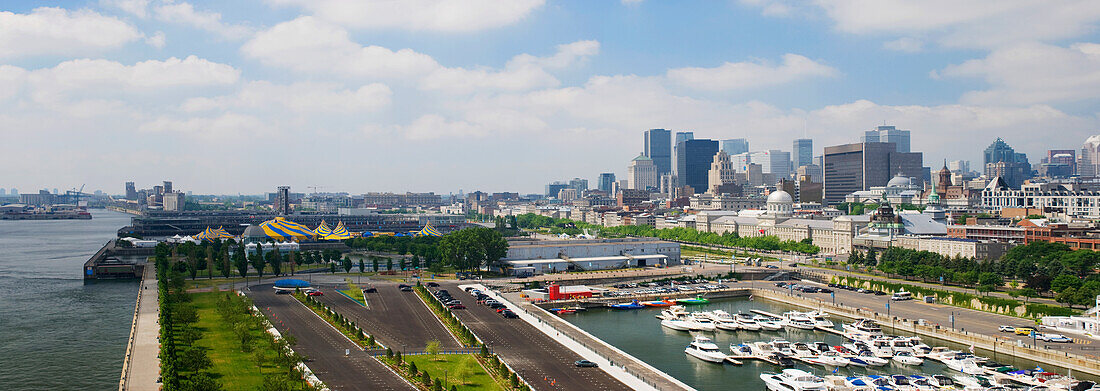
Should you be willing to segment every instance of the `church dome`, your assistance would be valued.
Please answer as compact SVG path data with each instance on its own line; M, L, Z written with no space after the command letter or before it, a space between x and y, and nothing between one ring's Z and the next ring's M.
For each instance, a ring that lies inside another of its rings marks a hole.
M911 179L899 174L893 178L887 183L887 187L908 187L912 185Z
M766 202L770 204L771 203L793 203L793 199L790 194L782 190L778 190L768 195Z

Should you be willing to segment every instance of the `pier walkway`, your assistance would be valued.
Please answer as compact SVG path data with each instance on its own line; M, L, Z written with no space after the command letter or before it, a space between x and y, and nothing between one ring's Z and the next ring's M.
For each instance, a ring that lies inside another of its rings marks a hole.
M159 361L159 297L155 265L149 262L144 269L136 303L134 318L123 367L119 387L120 391L132 390L136 391L151 390L160 390Z

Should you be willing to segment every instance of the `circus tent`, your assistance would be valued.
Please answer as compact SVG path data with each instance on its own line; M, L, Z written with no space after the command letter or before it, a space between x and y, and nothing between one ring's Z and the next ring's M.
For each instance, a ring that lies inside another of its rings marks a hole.
M429 223L424 226L424 228L416 233L417 236L437 236L435 237L444 236Z
M305 226L281 217L275 217L274 219L263 222L258 226L266 236L277 240L288 241L292 240L297 241L313 238L315 235L313 231Z
M213 241L223 239L229 239L234 237L221 227L214 229L207 227L204 231L194 236L194 239L200 241L206 240L209 241Z
M324 220L323 220L317 228L313 230L314 234L319 238L323 238L327 236L333 232L331 228L328 226Z
M354 236L347 230L342 221L340 221L336 227L327 235L321 238L325 240L341 240L350 239Z

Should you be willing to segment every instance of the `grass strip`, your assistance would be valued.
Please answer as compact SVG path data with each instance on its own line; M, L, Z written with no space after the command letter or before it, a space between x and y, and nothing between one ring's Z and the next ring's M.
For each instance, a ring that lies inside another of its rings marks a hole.
M297 292L292 295L321 318L362 348L372 348L381 346L374 338L373 336L368 334L354 322L331 309L331 308L310 296Z
M470 347L478 346L479 343L473 333L455 317L451 310L445 307L423 286L417 286L413 288L421 299L433 313L456 338L463 346Z

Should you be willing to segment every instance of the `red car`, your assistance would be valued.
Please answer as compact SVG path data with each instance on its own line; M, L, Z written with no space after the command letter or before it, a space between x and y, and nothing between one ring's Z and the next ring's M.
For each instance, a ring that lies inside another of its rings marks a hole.
M448 305L448 308L453 309L466 309L466 308L463 304L457 303L455 304Z
M323 292L322 292L318 290L312 290L305 293L309 296L323 296Z

